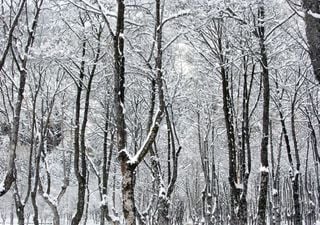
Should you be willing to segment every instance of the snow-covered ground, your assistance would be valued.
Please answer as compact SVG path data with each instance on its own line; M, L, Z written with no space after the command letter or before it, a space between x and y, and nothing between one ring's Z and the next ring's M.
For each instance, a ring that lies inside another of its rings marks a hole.
M93 221L88 221L86 225L98 225L98 223L96 223ZM9 223L8 221L4 224L1 220L0 225L10 225L10 221ZM53 224L48 222L46 223L40 223L40 225L51 225ZM317 221L315 225L320 225L320 221ZM25 223L25 225L33 225L33 223ZM191 225L193 224L189 222L188 224L188 222L184 225ZM19 224L15 221L13 225L17 225ZM66 225L68 224L63 224ZM287 224L282 224L285 225ZM303 224L305 224L304 222Z

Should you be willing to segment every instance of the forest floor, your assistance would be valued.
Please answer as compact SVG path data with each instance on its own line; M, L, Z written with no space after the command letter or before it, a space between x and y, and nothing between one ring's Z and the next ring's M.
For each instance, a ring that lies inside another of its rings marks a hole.
M96 223L93 221L88 221L87 225L98 225L98 223ZM46 223L39 223L39 225L52 225L52 223L48 222ZM10 222L6 222L6 223L1 222L0 225L10 225ZM315 225L320 225L320 221L317 221ZM33 223L25 223L25 225L33 225ZM14 225L18 225L17 221L16 221L12 224ZM284 225L286 225L286 223L281 224ZM186 224L189 225L189 223ZM305 224L304 222L303 224Z

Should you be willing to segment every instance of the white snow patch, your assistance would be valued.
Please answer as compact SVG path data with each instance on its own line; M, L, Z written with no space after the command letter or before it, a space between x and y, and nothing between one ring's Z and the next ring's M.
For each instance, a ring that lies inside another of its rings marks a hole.
M272 194L274 196L278 195L278 190L277 189L273 189Z
M112 214L110 216L113 222L119 222L120 220L120 218L119 217Z
M51 196L46 193L43 193L42 197L43 195L43 198L47 199L50 203L56 207L57 207L57 200L52 198Z
M158 110L154 119L151 127L146 139L145 140L143 144L140 148L138 152L130 159L128 163L131 164L136 164L138 162L139 158L148 142L155 126L159 126L158 122L156 121L159 113L160 113L160 110Z
M310 199L309 203L311 206L315 206L315 203L311 200Z
M260 168L260 172L264 172L269 173L269 168L267 167L261 166Z
M235 182L236 189L242 190L244 188L243 183L239 183Z
M84 24L84 25L85 30L89 30L87 29L91 28L91 23L88 21L87 20Z
M120 101L120 107L122 108L123 112L124 115L126 112L124 105L122 101Z
M100 205L103 206L107 205L108 201L108 196L105 194L102 195L102 201L101 199Z
M5 187L4 182L5 179L3 179L3 180L0 184L0 192L3 192L5 189L4 185Z
M308 10L307 13L308 14L317 19L320 19L320 14L319 13L315 13L311 11L313 10Z

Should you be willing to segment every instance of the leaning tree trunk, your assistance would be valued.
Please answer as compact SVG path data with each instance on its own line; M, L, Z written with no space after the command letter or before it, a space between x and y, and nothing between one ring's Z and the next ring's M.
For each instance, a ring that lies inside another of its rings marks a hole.
M37 2L36 12L32 24L31 29L28 33L27 43L24 47L24 54L25 56L22 61L18 68L20 68L19 89L18 88L17 100L15 104L14 112L14 116L12 121L10 138L9 151L10 151L8 168L0 189L0 197L7 193L16 179L16 163L15 165L16 157L16 152L18 141L18 137L20 121L20 117L22 105L23 98L27 76L27 62L28 58L27 56L34 40L34 36L37 25L37 21L40 13L40 9L42 4L42 0L41 0L39 5ZM13 42L14 35L14 31L19 21L22 12L25 7L26 0L20 2L18 10L14 19L13 19L11 27L8 34L8 40L7 42L0 60L0 72L4 65L6 57L8 53ZM19 62L15 59L16 63Z
M20 74L20 84L18 92L18 97L17 102L15 108L15 115L13 121L12 133L10 137L10 145L11 149L10 158L9 162L12 167L14 174L14 180L17 174L15 161L16 155L16 150L18 142L19 125L20 115L22 105L24 89L26 83L27 77L27 69L28 57L27 57L35 39L35 33L38 25L38 21L40 14L41 8L44 0L35 0L35 6L34 17L33 17L30 30L28 30L28 34L23 54L26 56L21 59L14 54L13 53L13 57ZM18 220L18 225L24 225L24 211L27 200L28 202L29 195L31 191L31 184L30 169L29 167L29 172L27 192L24 202L19 194L18 185L15 179L14 182L14 198L16 206L16 212ZM35 191L37 188L37 183L35 180L34 189ZM31 167L31 160L28 165ZM32 107L35 108L35 102ZM34 214L37 215L36 209ZM32 156L30 155L30 161ZM32 130L32 135L34 134ZM31 195L32 198L32 192Z
M0 60L0 71L2 70L6 60L8 54L13 42L14 38L14 32L17 26L18 26L19 20L23 11L24 8L25 10L25 3L28 1L26 0L21 0L18 9L16 9L16 14L11 23L11 26L9 30L7 35L6 33L7 39L5 46L3 46L2 54ZM4 190L0 192L0 196L4 195L10 188L12 183L8 183L9 186L5 186L5 190ZM2 0L2 4L4 4L3 2Z

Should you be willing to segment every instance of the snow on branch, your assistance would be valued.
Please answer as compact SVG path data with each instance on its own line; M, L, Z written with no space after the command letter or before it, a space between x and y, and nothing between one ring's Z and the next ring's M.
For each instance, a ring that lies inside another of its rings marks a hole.
M317 19L320 19L320 14L318 13L313 12L312 10L308 10L307 13L308 14Z
M274 26L276 27L271 28L269 32L267 34L265 38L266 39L278 28L280 27L289 20L297 13L294 12L286 18L284 19L276 25Z
M4 178L3 180L0 184L0 193L4 192L5 191Z
M0 185L0 197L7 193L10 189L12 184L15 180L14 172L14 168L11 167L7 172Z
M139 150L128 162L130 164L136 166L141 162L151 146L155 139L158 131L163 114L161 110L158 110L154 119L151 127L148 134L146 139L144 143Z
M51 197L50 195L46 193L40 192L41 195L46 202L50 205L57 207L57 200Z
M111 25L108 18L109 17L116 19L117 18L117 14L114 12L109 11L105 9L99 0L96 1L96 3L98 6L98 7L92 4L86 0L80 0L81 4L82 2L84 6L81 5L73 2L72 0L71 2L72 4L81 9L87 11L97 14L102 15L103 19L107 25L109 31L111 36L114 37L114 33L111 27ZM140 24L136 23L136 22L131 20L125 19L125 22L132 25L137 26L143 26Z
M187 16L191 14L191 11L189 10L183 10L179 12L178 13L171 16L163 20L162 25L161 23L161 27L162 27L168 22L172 20L176 19L180 17Z
M100 175L100 172L99 171L96 167L94 163L92 158L87 154L89 153L86 153L86 157L88 160L90 165L94 172L97 177L101 176Z
M260 172L263 173L263 172L268 173L269 173L269 168L264 166L261 166L260 168Z
M190 31L186 32L180 33L175 36L170 40L169 41L163 48L163 52L164 51L173 43L181 36L186 34Z

